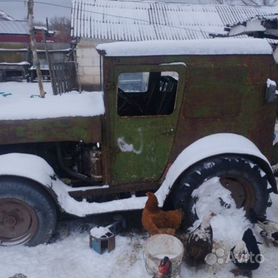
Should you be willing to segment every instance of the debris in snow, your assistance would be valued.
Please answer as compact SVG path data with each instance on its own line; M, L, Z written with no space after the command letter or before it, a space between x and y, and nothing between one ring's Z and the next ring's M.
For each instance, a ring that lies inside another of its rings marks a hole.
M106 250L109 252L110 252L115 249L115 234L111 232L109 228L107 227L95 227L90 230L90 247L95 251L100 254L103 254Z
M90 234L92 237L99 238L107 233L111 232L110 231L107 227L95 227L90 230Z
M0 92L0 95L4 97L6 97L12 95L11 93Z

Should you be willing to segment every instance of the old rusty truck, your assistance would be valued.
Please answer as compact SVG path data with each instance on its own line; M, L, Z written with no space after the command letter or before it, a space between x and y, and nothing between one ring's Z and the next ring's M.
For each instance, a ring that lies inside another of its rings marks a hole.
M275 85L277 78L277 66L274 61L271 47L265 39L227 39L221 38L193 41L167 41L121 42L103 44L96 47L101 59L103 90L99 92L71 93L58 96L48 96L44 99L35 98L13 104L0 103L0 245L24 244L32 246L48 241L55 230L57 219L62 215L68 214L82 217L87 215L118 211L141 209L145 206L147 190L155 192L160 206L166 209L182 207L188 221L197 217L192 210L194 202L192 191L208 180L217 177L222 186L229 190L237 206L245 208L247 217L251 208L259 215L264 215L270 202L269 194L278 192L270 163L276 114Z

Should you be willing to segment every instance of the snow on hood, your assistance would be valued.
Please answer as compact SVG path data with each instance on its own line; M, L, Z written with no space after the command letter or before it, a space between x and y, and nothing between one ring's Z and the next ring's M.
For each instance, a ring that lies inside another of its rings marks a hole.
M267 40L261 39L251 39L217 38L215 39L185 40L176 41L170 40L130 42L120 42L100 44L97 46L97 50L107 56L143 56L176 55L228 55L237 54L241 55L248 54L272 54L272 49Z
M0 120L18 120L41 119L49 118L70 117L80 116L81 117L90 117L104 114L105 111L103 99L103 92L84 92L80 93L73 91L60 95L55 95L47 94L45 98L40 98L39 96L19 98L15 97L0 97Z

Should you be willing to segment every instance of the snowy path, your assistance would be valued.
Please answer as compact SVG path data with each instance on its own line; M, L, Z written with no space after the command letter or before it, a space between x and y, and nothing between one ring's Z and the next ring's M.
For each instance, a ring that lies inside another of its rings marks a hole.
M17 273L22 273L29 278L105 278L113 277L114 278L139 278L150 277L145 270L142 249L147 235L136 233L130 233L125 236L117 236L116 241L116 249L110 253L106 253L100 255L89 249L89 241L88 232L78 232L73 228L69 236L48 245L42 245L30 248L26 247L1 248L0 257L0 278L7 278L12 276ZM230 261L229 263L210 268L206 266L201 267L196 270L184 264L182 266L181 277L205 277L228 278L234 276L228 271L234 267ZM253 277L256 278L264 277L269 278L278 278L278 248L262 246L260 248L265 258L264 262L258 270L253 272ZM268 211L268 217L277 221L278 201L277 196L273 195L273 205Z

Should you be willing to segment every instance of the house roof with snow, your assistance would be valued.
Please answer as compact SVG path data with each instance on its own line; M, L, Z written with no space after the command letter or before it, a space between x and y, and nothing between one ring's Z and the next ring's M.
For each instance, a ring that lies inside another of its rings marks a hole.
M1 10L0 11L0 20L8 20L6 21L11 20L15 20L5 12Z
M28 23L25 21L21 21L9 20L11 21L4 20L0 20L0 35L3 34L12 34L21 35L25 35L29 34L29 32Z
M109 40L118 41L123 40L127 41L150 40L175 40L194 39L209 38L211 33L216 34L225 34L224 29L225 25L232 25L246 20L257 15L267 15L276 13L276 6L271 7L263 6L240 6L218 5L199 5L176 3L152 2L134 2L103 0L72 0L72 37L100 40Z
M257 37L261 37L273 39L278 39L278 31L277 27L278 23L278 14L270 16L257 16L247 20L243 22L240 22L231 26L229 26L226 28L228 31L229 36L235 36L239 35L246 34L252 35Z

